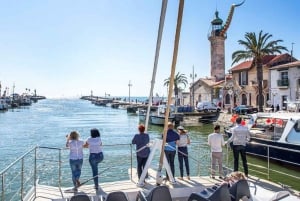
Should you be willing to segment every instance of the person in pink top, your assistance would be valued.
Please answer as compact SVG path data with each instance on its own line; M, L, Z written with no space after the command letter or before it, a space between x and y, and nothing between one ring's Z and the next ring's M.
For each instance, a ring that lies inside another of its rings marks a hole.
M215 125L214 130L214 132L208 135L208 143L211 149L211 176L214 180L216 171L216 166L218 163L219 174L219 178L222 179L223 177L223 166L222 168L223 155L222 148L225 144L223 136L220 132L220 127L219 125Z

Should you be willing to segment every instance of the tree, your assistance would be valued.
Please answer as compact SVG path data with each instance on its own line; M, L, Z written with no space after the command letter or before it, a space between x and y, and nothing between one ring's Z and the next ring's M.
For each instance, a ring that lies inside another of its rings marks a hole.
M263 60L264 56L269 55L273 55L277 53L281 54L282 51L288 51L286 47L278 45L278 43L283 42L283 40L270 40L273 36L269 33L265 33L261 30L259 33L258 38L254 32L248 32L244 35L246 40L239 40L238 43L246 48L244 49L246 50L239 50L233 53L232 56L233 63L232 64L236 63L243 59L245 60L248 59L252 59L252 63L251 66L256 67L257 75L258 89L258 93L259 111L262 112L263 110L263 95L262 91L263 71Z
M179 105L180 103L180 101L178 99L178 94L180 89L180 85L184 85L184 89L188 83L187 78L185 75L186 74L181 74L178 72L175 77L174 80L174 87L175 101L175 105ZM168 88L170 81L170 77L164 80L164 86L167 86Z

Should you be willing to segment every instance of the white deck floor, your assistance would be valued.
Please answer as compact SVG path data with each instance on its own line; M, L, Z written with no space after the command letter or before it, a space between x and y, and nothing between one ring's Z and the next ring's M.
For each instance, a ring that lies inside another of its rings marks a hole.
M156 186L156 181L152 175L143 188L137 187L137 181L133 181L129 180L114 182L100 183L101 189L96 192L93 185L84 185L78 189L78 194L86 194L91 197L92 197L94 201L98 201L100 196L106 193L117 191L122 191L126 193L130 201L135 201L138 191L145 189L149 190ZM187 200L186 198L193 192L199 192L208 187L221 182L221 180L214 180L208 177L191 177L191 180L183 179L185 180L176 180L176 184L172 184L167 181L161 185L167 185L170 189L171 194L175 201ZM70 188L64 188L60 189L57 187L46 186L42 185L37 185L37 195L35 201L50 201L48 200L58 201L65 200L70 197L74 195L74 193L67 193L64 191ZM29 198L28 201L33 199L34 198ZM180 188L180 191L176 190Z
M96 201L100 200L99 196L104 195L103 194L115 191L122 191L126 193L130 201L135 201L138 191L145 189L151 189L156 186L156 182L154 179L150 179L143 188L138 188L135 181L130 181L130 180L114 182L104 183L100 184L102 189L96 192L92 185L85 185L79 188L78 193L82 194L86 194L92 198L92 200ZM162 185L167 185L170 189L171 194L174 201L187 201L189 196L193 192L200 192L204 189L212 186L216 183L223 182L219 179L212 179L206 176L207 177L191 177L191 180L177 180L177 184L171 184L167 182ZM250 186L251 193L256 196L258 200L265 201L269 200L276 192L286 190L279 185L266 181L256 178L252 177L248 179ZM66 188L60 189L56 187L52 187L48 186L38 185L37 190L37 197L34 201L58 201L67 200L75 194L73 193L65 193ZM282 201L300 200L299 193L294 191L292 193L297 196L289 196ZM27 200L33 200L32 198Z

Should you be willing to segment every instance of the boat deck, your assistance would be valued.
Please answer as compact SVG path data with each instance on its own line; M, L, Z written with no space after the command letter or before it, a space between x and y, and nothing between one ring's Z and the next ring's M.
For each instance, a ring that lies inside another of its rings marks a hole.
M102 183L100 184L101 188L97 192L93 187L93 185L85 185L79 188L77 194L85 194L89 196L92 201L100 201L101 196L105 197L106 194L111 192L118 191L122 191L126 193L128 197L129 201L135 201L137 194L140 190L149 190L157 186L156 181L151 173L150 179L146 180L145 186L141 188L136 185L137 181L128 180L122 181ZM206 188L211 187L216 183L220 183L223 181L220 179L213 179L207 176L201 177L193 177L189 180L186 179L182 180L176 180L176 184L172 184L167 181L161 185L166 185L169 187L173 201L187 201L189 196L194 192L200 192ZM300 200L299 192L292 191L281 186L258 178L250 177L248 181L250 188L251 194L256 196L257 200L270 200L268 198L272 198L277 192L282 191L288 191L295 196L289 196L283 199L283 201L296 200ZM57 187L53 187L41 185L38 185L36 194L37 194L35 201L67 201L75 194L72 192L65 192L70 188L62 188L61 190ZM34 200L33 197L25 199L26 201ZM264 196L260 198L261 194Z
M145 185L142 187L138 187L137 184L138 181L137 178L133 178L133 180L127 180L114 182L100 183L101 188L97 192L94 188L94 185L84 185L79 188L77 194L85 194L92 198L93 201L97 201L101 199L99 198L111 192L118 191L122 191L126 193L130 201L135 201L137 194L140 190L149 190L157 186L155 178L155 174L156 174L153 170L149 170L149 179L147 179ZM208 187L212 186L216 183L223 182L219 179L212 179L207 176L205 177L191 177L190 181L185 178L182 180L177 179L175 185L168 181L164 181L161 185L165 185L169 187L172 197L174 201L186 201L189 196L192 192L199 192ZM65 201L74 195L74 192L70 191L69 192L70 188L61 188L42 185L38 185L36 194L37 194L35 201L50 201L48 200L57 201ZM33 197L25 199L29 201L33 200Z

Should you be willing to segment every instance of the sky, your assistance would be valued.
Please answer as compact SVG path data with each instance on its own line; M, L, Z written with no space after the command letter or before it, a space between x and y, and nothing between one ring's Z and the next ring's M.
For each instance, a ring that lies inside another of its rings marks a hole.
M0 80L3 91L7 87L9 92L22 93L36 90L37 94L52 98L80 97L84 95L107 96L149 96L151 84L159 22L162 0L28 0L24 1L10 0L0 0ZM289 51L293 50L293 55L296 59L300 59L300 29L299 22L300 0L246 0L242 6L236 8L228 31L225 43L225 73L232 67L232 52L243 49L237 41L245 38L245 33L262 31L273 35L272 40L284 40L280 45L286 46ZM186 75L189 83L184 90L188 92L194 67L194 80L205 77L210 75L210 45L208 38L211 28L211 22L215 16L215 11L218 10L219 16L225 22L232 4L238 4L242 0L186 0L184 5L183 18L176 67L175 71ZM153 93L162 96L167 96L167 88L164 84L164 80L170 76L172 61L179 0L169 0L167 10Z

